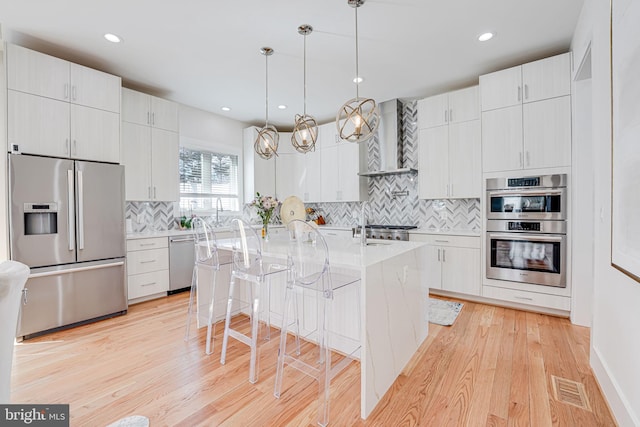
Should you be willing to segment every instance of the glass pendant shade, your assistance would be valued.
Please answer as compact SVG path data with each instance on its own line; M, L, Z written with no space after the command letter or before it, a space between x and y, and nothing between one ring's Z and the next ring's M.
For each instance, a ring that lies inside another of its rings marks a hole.
M304 106L302 115L296 113L294 127L291 139L291 143L296 150L301 153L306 153L313 150L314 152L318 134L318 127L317 122L313 116L306 114L306 36L310 34L313 30L311 26L306 24L298 26L298 33L304 36L303 78Z
M367 141L373 137L378 127L380 120L379 110L374 100L369 98L361 98L359 95L359 84L361 80L359 77L356 81L356 97L347 101L338 111L336 118L336 124L337 130L341 139L350 142L358 143ZM359 60L358 29L357 9L364 4L364 0L347 0L348 6L355 8L355 40L356 76L360 77L358 65Z
M276 128L268 123L268 57L274 53L273 49L269 47L263 47L261 50L261 54L265 56L265 105L265 124L263 128L259 130L254 145L254 150L261 158L267 160L274 156L278 156L277 152L279 139L279 134Z

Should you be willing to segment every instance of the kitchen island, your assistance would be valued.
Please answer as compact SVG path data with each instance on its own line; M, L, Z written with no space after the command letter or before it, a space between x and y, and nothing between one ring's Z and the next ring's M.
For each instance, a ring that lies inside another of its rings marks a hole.
M335 295L332 325L348 336L360 320L361 366L361 418L367 418L426 338L428 331L428 289L425 278L424 254L428 246L420 242L383 242L370 240L368 246L361 246L358 240L328 237L327 241L332 272L356 275L360 277L359 289ZM263 244L263 258L266 263L273 262L281 264L286 257L287 240L278 236ZM283 279L273 279L272 284L271 310L278 312L278 300L283 290ZM219 240L220 250L230 250L231 240ZM360 298L360 319L354 317L356 298ZM278 328L282 323L272 316L271 323Z

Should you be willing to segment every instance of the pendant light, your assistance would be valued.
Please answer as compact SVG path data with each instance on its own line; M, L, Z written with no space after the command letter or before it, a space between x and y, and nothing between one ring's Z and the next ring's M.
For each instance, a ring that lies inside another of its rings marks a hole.
M340 139L356 143L364 142L372 138L378 127L380 120L379 111L374 100L369 98L360 98L359 93L359 86L360 80L359 69L358 23L357 12L359 7L363 5L365 0L347 0L348 5L355 9L355 48L356 70L356 97L347 101L340 109L336 116L336 124Z
M274 53L273 49L269 47L263 47L261 50L261 54L265 56L265 125L258 133L257 137L254 144L254 149L259 156L264 159L270 159L273 155L277 156L278 143L279 139L279 134L276 128L272 125L268 125L268 57Z
M304 24L298 27L298 33L304 36L303 76L303 92L304 96L303 111L302 115L296 114L295 119L295 123L291 139L293 147L300 153L306 153L315 150L315 146L318 133L318 127L315 118L306 114L306 36L313 31L312 26Z

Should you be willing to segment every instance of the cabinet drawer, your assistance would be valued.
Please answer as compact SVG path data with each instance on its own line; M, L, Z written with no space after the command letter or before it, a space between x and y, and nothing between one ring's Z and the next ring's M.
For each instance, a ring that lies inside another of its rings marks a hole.
M137 274L148 273L153 271L168 270L169 266L168 259L168 248L163 248L161 249L153 249L142 251L135 251L127 254L127 262L128 274L132 275Z
M561 310L569 311L571 304L570 298L561 296L537 293L490 286L485 285L482 292L484 297L491 298L513 302Z
M166 292L169 288L169 277L168 270L158 271L149 273L132 275L128 276L128 298L129 300L146 296L162 292Z
M165 237L160 237L156 238L135 239L127 240L127 252L134 251L153 249L164 248L168 248L168 239Z
M418 234L410 233L410 240L412 241L425 242L431 245L455 247L480 248L480 236L461 236L455 235L433 234Z

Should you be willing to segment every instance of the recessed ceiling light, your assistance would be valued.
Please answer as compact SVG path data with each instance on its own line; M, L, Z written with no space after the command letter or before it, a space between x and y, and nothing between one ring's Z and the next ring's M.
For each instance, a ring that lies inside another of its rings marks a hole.
M104 33L104 38L110 42L115 43L119 43L123 40L118 36L117 35L110 33L106 33L105 35Z
M494 36L494 34L490 32L486 32L478 36L478 40L482 42L487 41L493 38Z
M287 105L281 104L280 106L279 104L277 108L283 110L287 108Z
M226 106L222 106L224 107L221 107L221 111L222 110L226 112L231 111L231 108Z
M355 77L353 80L354 83L361 83L365 80L361 77Z

